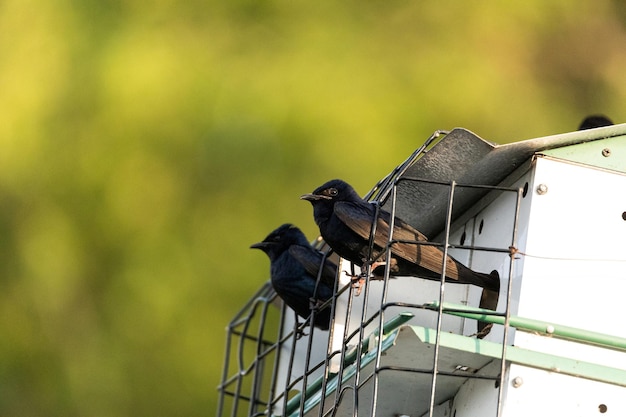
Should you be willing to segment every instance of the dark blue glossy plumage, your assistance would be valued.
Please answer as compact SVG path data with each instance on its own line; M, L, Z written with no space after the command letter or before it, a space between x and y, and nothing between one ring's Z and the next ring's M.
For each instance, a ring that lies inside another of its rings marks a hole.
M270 260L271 283L276 292L287 305L303 318L308 318L311 313L311 300L315 299L319 305L331 298L334 290L337 268L334 263L326 259L323 265L320 281L317 283L318 272L322 264L323 254L312 247L301 230L290 224L284 224L272 232L261 242L254 244L251 248L261 249L267 254ZM316 327L325 330L329 328L330 318L330 305L316 312L314 323Z
M586 117L579 125L578 130L594 129L595 128L613 125L613 121L607 117L598 113L597 115L591 115Z
M310 194L305 194L301 198L311 202L314 209L314 218L326 243L340 256L360 266L370 259L375 259L382 253L387 244L391 230L391 214L382 209L377 210L373 204L361 198L351 186L344 181L336 179L328 182L319 187ZM444 254L437 246L411 243L412 242L427 242L427 237L398 217L394 218L393 237L396 242L391 247L391 275L410 275L428 279L439 280L443 271ZM473 284L496 292L499 288L499 277L497 271L487 274L472 271L448 255L445 260L446 266L446 278L453 282ZM376 228L371 257L369 244L372 226L376 218Z

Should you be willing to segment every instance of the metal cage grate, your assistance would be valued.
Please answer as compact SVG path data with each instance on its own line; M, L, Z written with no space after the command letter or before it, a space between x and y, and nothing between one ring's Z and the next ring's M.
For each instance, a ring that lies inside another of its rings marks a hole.
M516 300L512 297L521 276L519 264L524 255L518 247L520 214L529 207L529 176L519 172L522 158L510 167L506 176L501 172L493 178L485 175L485 167L476 167L476 160L488 158L494 147L464 130L437 132L366 195L366 199L412 223L420 230L427 230L431 241L412 243L434 245L472 267L499 271L501 283L497 308L492 310L478 308L481 293L478 288L445 280L445 264L439 282L412 277L391 278L387 269L381 281L368 280L360 295L343 274L352 267L347 261L340 264L336 289L331 304L333 319L330 332L312 328L313 318L299 323L293 312L280 305L269 283L265 284L228 326L224 371L219 390L218 416L396 416L403 415L436 417L454 415L467 403L479 404L485 415L502 416L505 388L517 383L508 372L512 363L613 384L626 387L626 371L607 370L600 365L588 364L582 369L579 361L539 352L531 352L512 345L511 340L517 331L541 334L626 352L626 339L513 316ZM432 167L446 158L446 149L438 141L443 135L451 148L469 149L470 160L456 180L449 171L433 171ZM475 326L478 321L491 324L490 333L477 336ZM395 238L389 236L386 256L387 260ZM427 195L435 207L417 199ZM429 217L428 224L418 224L422 217ZM420 215L429 210L437 210L436 214ZM316 244L323 249L323 241ZM422 169L425 163L430 171Z

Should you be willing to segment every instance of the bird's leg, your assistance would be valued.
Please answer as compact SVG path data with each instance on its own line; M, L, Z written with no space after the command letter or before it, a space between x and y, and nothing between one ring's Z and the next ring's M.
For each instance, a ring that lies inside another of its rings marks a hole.
M382 266L386 266L387 264L387 262L385 261L374 261L376 262L372 262L370 266L371 271L373 271L379 267Z
M384 278L384 267L387 265L387 261L375 261L377 262L373 262L370 266L370 268L372 279L380 280ZM383 267L382 272L383 270L382 274L377 273L377 269L380 267Z
M369 260L364 258L362 259L361 274L356 274L354 272L343 271L347 276L351 278L352 283L352 287L357 289L356 295L359 296L367 278L370 278L380 280L384 279L384 268L381 273L380 269L388 265L391 272L397 272L398 268L396 259L392 257L389 261L383 260Z
M387 265L387 261L369 261L363 258L363 263L361 267L361 274L350 273L347 271L343 271L347 276L351 278L352 288L356 288L356 296L359 296L365 284L366 279L370 276L375 279L382 279L383 277L377 274L373 274L376 269L383 266ZM390 264L393 268L395 265L395 259L391 260ZM368 276L368 266L370 273Z
M294 330L294 336L297 341L303 337L309 335L304 330L307 325L308 325L308 321L301 324L297 315L296 315L295 319Z

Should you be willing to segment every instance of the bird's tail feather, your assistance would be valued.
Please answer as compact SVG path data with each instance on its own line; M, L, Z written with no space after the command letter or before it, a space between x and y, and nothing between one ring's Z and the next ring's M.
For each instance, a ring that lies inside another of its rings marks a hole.
M459 263L458 264L458 283L472 284L488 290L499 291L500 285L500 280L499 273L495 270L488 274L477 272L470 269Z
M478 307L495 311L497 307L499 296L499 289L490 289L484 288L481 295L480 306ZM488 334L490 330L492 325L489 323L481 321L478 321L477 326L478 333L477 334L479 338L484 338ZM495 270L488 274L494 279L498 279L499 283L499 273Z

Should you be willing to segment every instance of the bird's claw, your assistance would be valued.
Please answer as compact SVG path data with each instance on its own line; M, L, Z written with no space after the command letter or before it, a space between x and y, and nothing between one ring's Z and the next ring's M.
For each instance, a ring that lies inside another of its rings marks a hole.
M352 288L356 289L355 294L357 296L359 296L365 283L367 276L364 271L363 273L357 274L352 274L347 271L343 271L350 279Z
M369 261L363 258L363 264L361 268L362 271L367 271L369 266L370 278L376 280L380 280L384 279L384 275L379 275L374 272L380 267L384 267L388 264L387 261ZM393 258L390 266L393 268L395 264L395 260Z
M355 290L355 295L358 296L360 295L365 284L366 278L362 275L355 277L352 281L352 286Z

